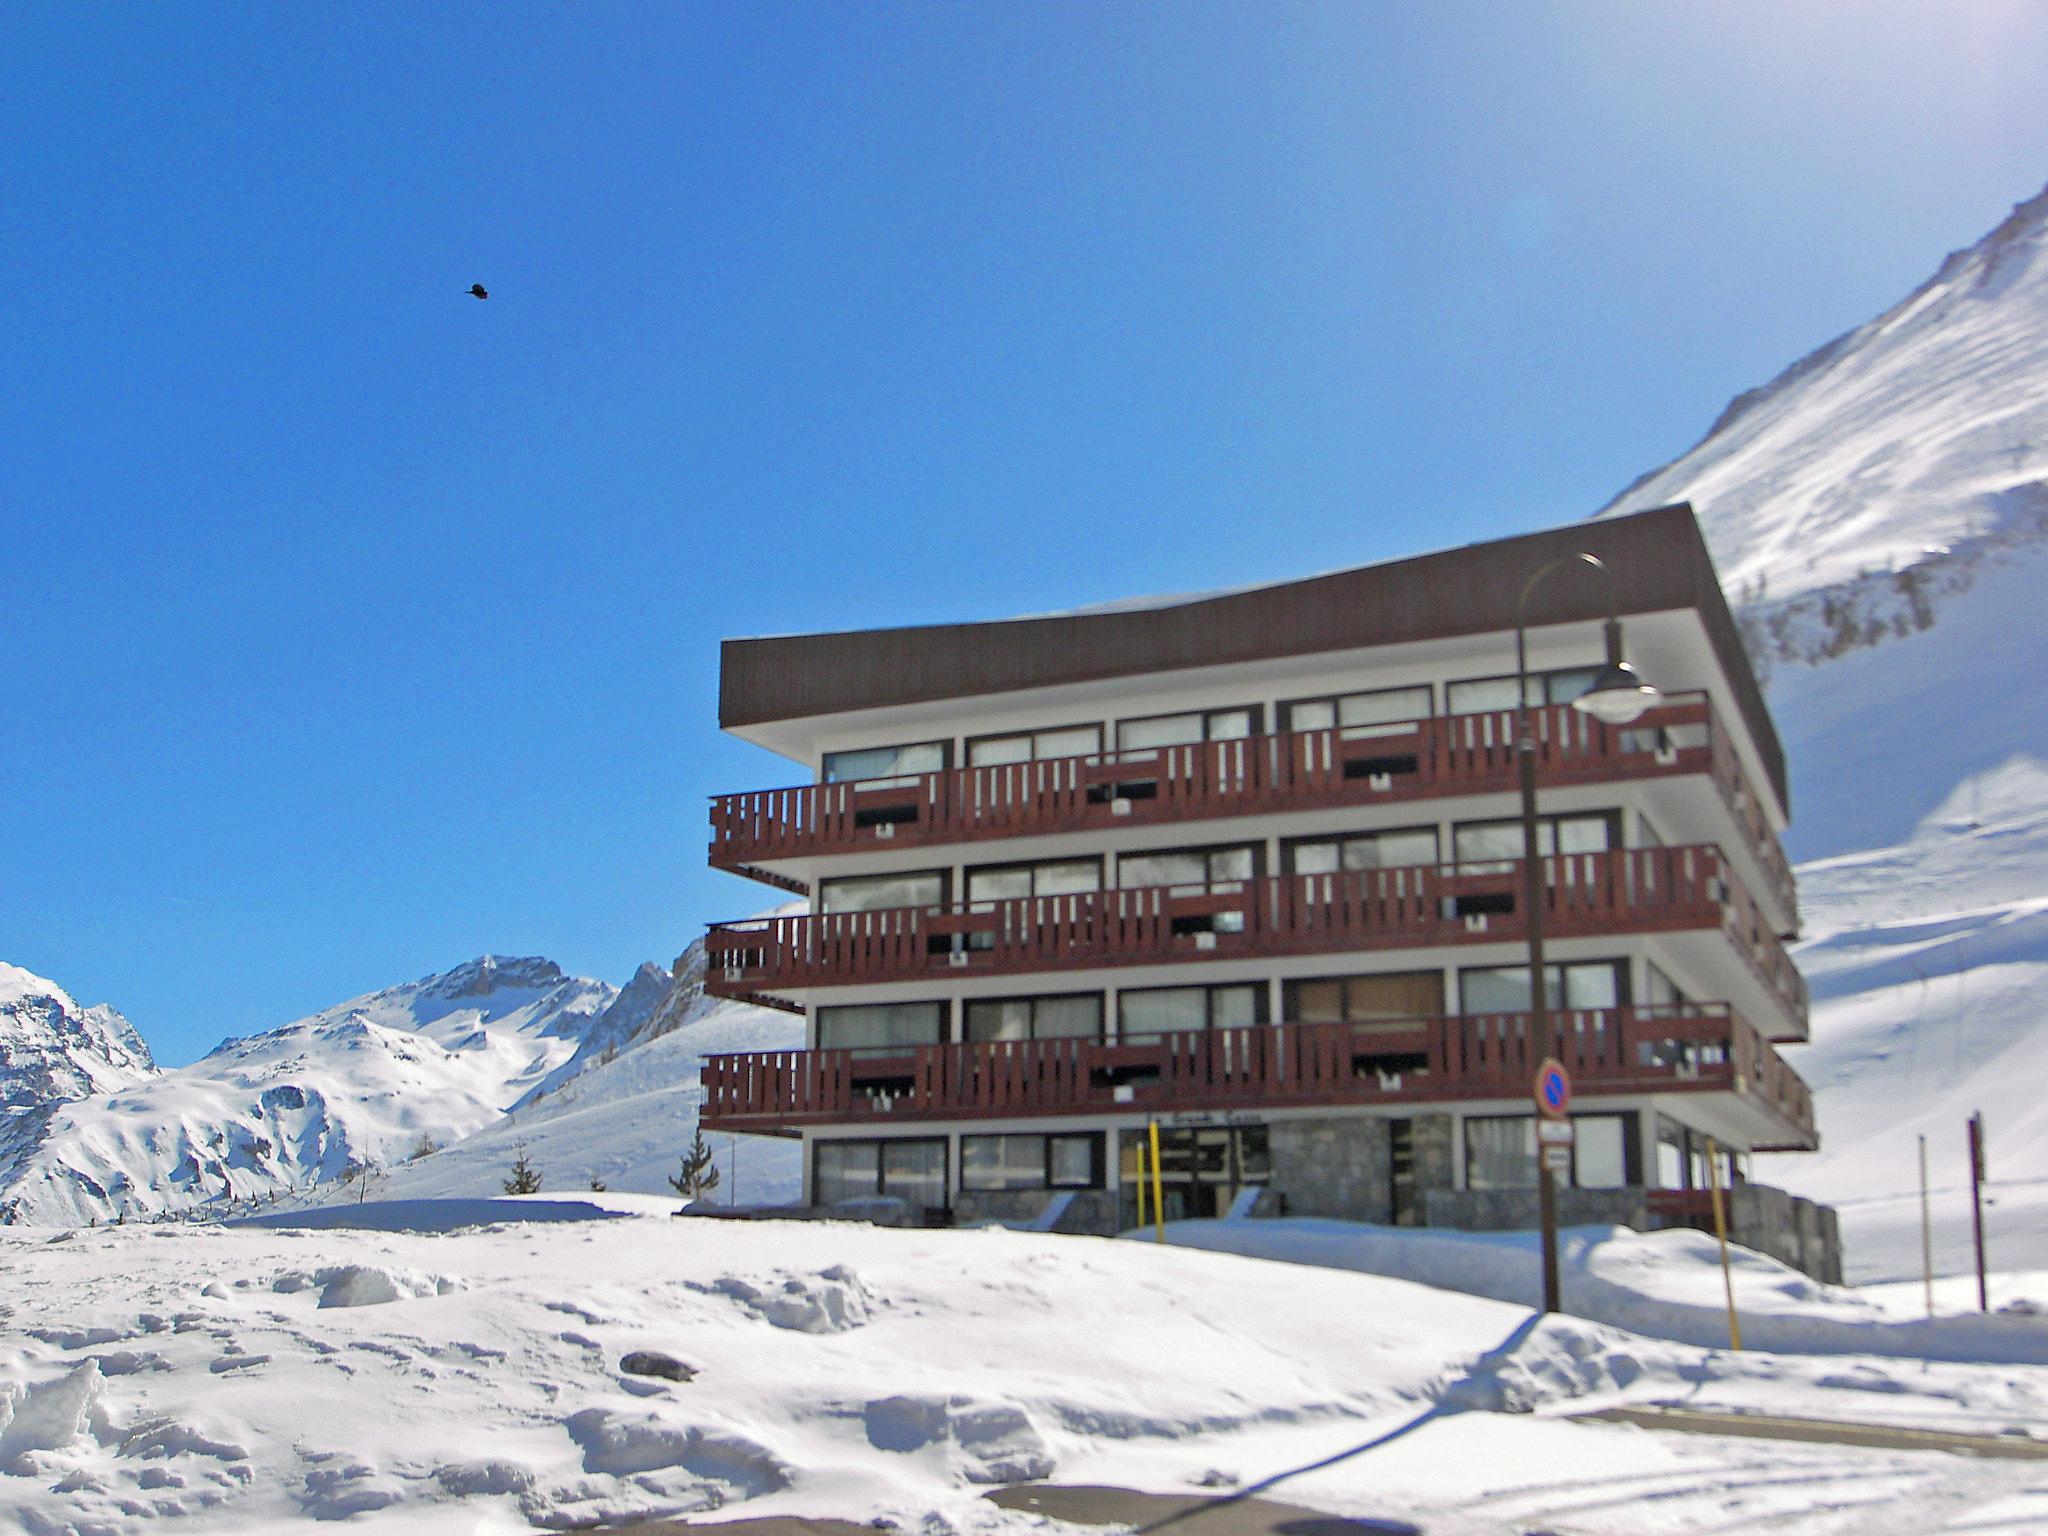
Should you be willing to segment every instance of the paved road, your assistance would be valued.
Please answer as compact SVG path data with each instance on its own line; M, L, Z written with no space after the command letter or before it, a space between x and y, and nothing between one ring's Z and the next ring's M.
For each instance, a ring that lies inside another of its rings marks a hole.
M1762 1415L1701 1412L1683 1409L1623 1407L1573 1416L1579 1422L1629 1423L1657 1430L1739 1437L1798 1441L1887 1450L1928 1450L1968 1456L2008 1459L2048 1459L2048 1443L2022 1436L1991 1436Z

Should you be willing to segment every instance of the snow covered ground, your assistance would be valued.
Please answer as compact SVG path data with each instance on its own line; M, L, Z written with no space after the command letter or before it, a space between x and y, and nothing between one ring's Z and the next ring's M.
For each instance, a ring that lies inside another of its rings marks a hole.
M1169 1246L988 1231L906 1232L838 1225L685 1221L653 1214L422 1232L271 1230L186 1224L0 1232L7 1287L0 1347L0 1523L31 1533L295 1532L347 1516L364 1531L503 1532L660 1512L828 1514L935 1533L1046 1528L979 1499L992 1485L1039 1477L1171 1491L1239 1488L1285 1473L1273 1496L1442 1536L1478 1533L2010 1532L2048 1528L2040 1464L1679 1435L1566 1421L1566 1415L1627 1402L1826 1416L1886 1424L2038 1432L2048 1403L2048 1368L1930 1363L1884 1355L1729 1355L1564 1317L1536 1324L1524 1308L1373 1276ZM1646 1288L1703 1285L1695 1257L1676 1245L1637 1273ZM655 1212L667 1203L608 1195L606 1205ZM1818 1304L1786 1295L1780 1313Z

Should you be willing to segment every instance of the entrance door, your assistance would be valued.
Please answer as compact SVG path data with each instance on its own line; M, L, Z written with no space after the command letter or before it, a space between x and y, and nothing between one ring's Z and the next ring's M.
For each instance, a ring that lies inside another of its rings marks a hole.
M1241 1189L1266 1185L1270 1177L1268 1133L1264 1125L1160 1127L1160 1190L1165 1220L1221 1218ZM1120 1155L1123 1225L1137 1225L1139 1169L1145 1168L1145 1220L1153 1220L1148 1131L1140 1129L1121 1132Z

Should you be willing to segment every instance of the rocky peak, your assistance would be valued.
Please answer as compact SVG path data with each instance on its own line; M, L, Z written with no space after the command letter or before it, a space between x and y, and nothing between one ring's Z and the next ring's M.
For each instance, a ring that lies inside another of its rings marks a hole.
M484 955L424 981L421 989L432 995L448 998L476 997L507 989L542 990L559 985L568 979L557 963L542 957L504 957Z

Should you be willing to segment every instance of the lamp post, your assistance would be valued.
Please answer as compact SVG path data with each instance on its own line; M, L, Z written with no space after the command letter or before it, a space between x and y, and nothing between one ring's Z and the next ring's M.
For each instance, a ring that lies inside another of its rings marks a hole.
M1660 696L1623 659L1617 589L1610 569L1589 552L1554 560L1536 570L1525 583L1516 603L1516 743L1523 837L1523 899L1530 989L1531 1041L1543 1054L1559 1053L1550 1028L1544 956L1544 877L1537 815L1535 745L1530 711L1527 660L1527 608L1532 595L1546 578L1562 570L1585 567L1597 571L1603 580L1608 612L1604 627L1606 662L1589 690L1570 701L1573 707L1608 725L1625 725L1640 717ZM1555 1188L1552 1174L1539 1157L1537 1172L1543 1272L1543 1311L1560 1311Z

